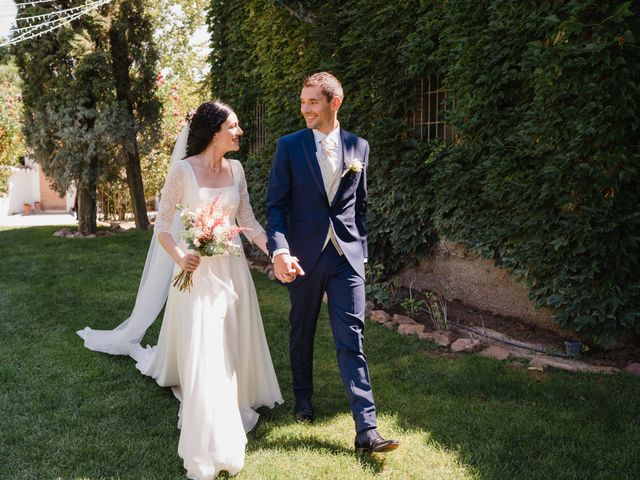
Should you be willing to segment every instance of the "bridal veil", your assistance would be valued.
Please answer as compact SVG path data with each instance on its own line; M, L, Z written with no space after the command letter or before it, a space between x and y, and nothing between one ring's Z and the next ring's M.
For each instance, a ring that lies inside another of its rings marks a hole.
M154 232L149 248L134 307L130 317L112 330L95 330L88 327L76 332L84 341L84 346L91 350L117 355L129 355L135 358L135 354L139 351L140 343L147 329L154 323L166 301L171 282L171 277L174 265L174 261L162 247L157 240L157 234ZM189 127L188 123L178 135L171 159L171 164L185 157ZM181 227L181 222L176 218L173 223L171 233L174 239L178 244Z

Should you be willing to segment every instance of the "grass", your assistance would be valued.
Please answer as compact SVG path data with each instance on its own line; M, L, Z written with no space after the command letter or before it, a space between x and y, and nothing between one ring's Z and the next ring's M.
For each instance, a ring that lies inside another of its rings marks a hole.
M401 448L391 454L356 457L352 452L353 426L339 377L325 310L321 317L316 341L315 376L317 423L306 427L293 422L287 347L288 299L285 289L254 273L271 351L286 404L264 412L258 430L250 436L245 469L235 478L240 479L624 479L640 479L640 379L627 374L610 375L573 374L557 371L540 373L472 355L453 360L433 355L433 346L367 323L366 346L378 408L381 433L401 439ZM148 232L130 232L94 240L52 238L55 227L0 230L0 479L183 479L183 468L177 453L177 402L170 392L137 372L131 359L86 351L75 331L83 327L111 328L127 317L133 304L149 238ZM144 341L154 344L161 321L157 321Z

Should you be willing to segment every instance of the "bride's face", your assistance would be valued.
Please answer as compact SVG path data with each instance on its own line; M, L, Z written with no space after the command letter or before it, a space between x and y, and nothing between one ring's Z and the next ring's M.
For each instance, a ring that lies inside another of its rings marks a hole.
M220 131L215 134L213 140L216 146L217 147L226 152L231 151L238 151L240 148L240 138L243 134L243 131L240 127L238 119L235 113L232 112L221 126Z

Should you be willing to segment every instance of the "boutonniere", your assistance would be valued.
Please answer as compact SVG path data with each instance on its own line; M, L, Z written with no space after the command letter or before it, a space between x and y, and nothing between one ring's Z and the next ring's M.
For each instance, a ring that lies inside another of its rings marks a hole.
M364 167L360 158L354 158L349 161L349 162L346 169L344 171L341 176L341 178L345 176L348 172L360 173Z

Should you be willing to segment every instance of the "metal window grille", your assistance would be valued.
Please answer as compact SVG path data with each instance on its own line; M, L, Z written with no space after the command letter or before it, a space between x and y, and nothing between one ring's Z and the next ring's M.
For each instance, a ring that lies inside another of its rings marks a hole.
M257 103L254 112L254 126L253 137L251 140L249 150L250 154L257 155L264 146L266 142L266 138L267 134L264 119L266 115L266 105L263 103Z
M442 140L446 142L455 141L455 130L450 126L445 123L445 119L447 91L440 87L440 82L438 77L434 75L430 77L420 77L417 81L415 87L415 103L412 117L412 122L415 134L419 139L428 141L435 140Z

